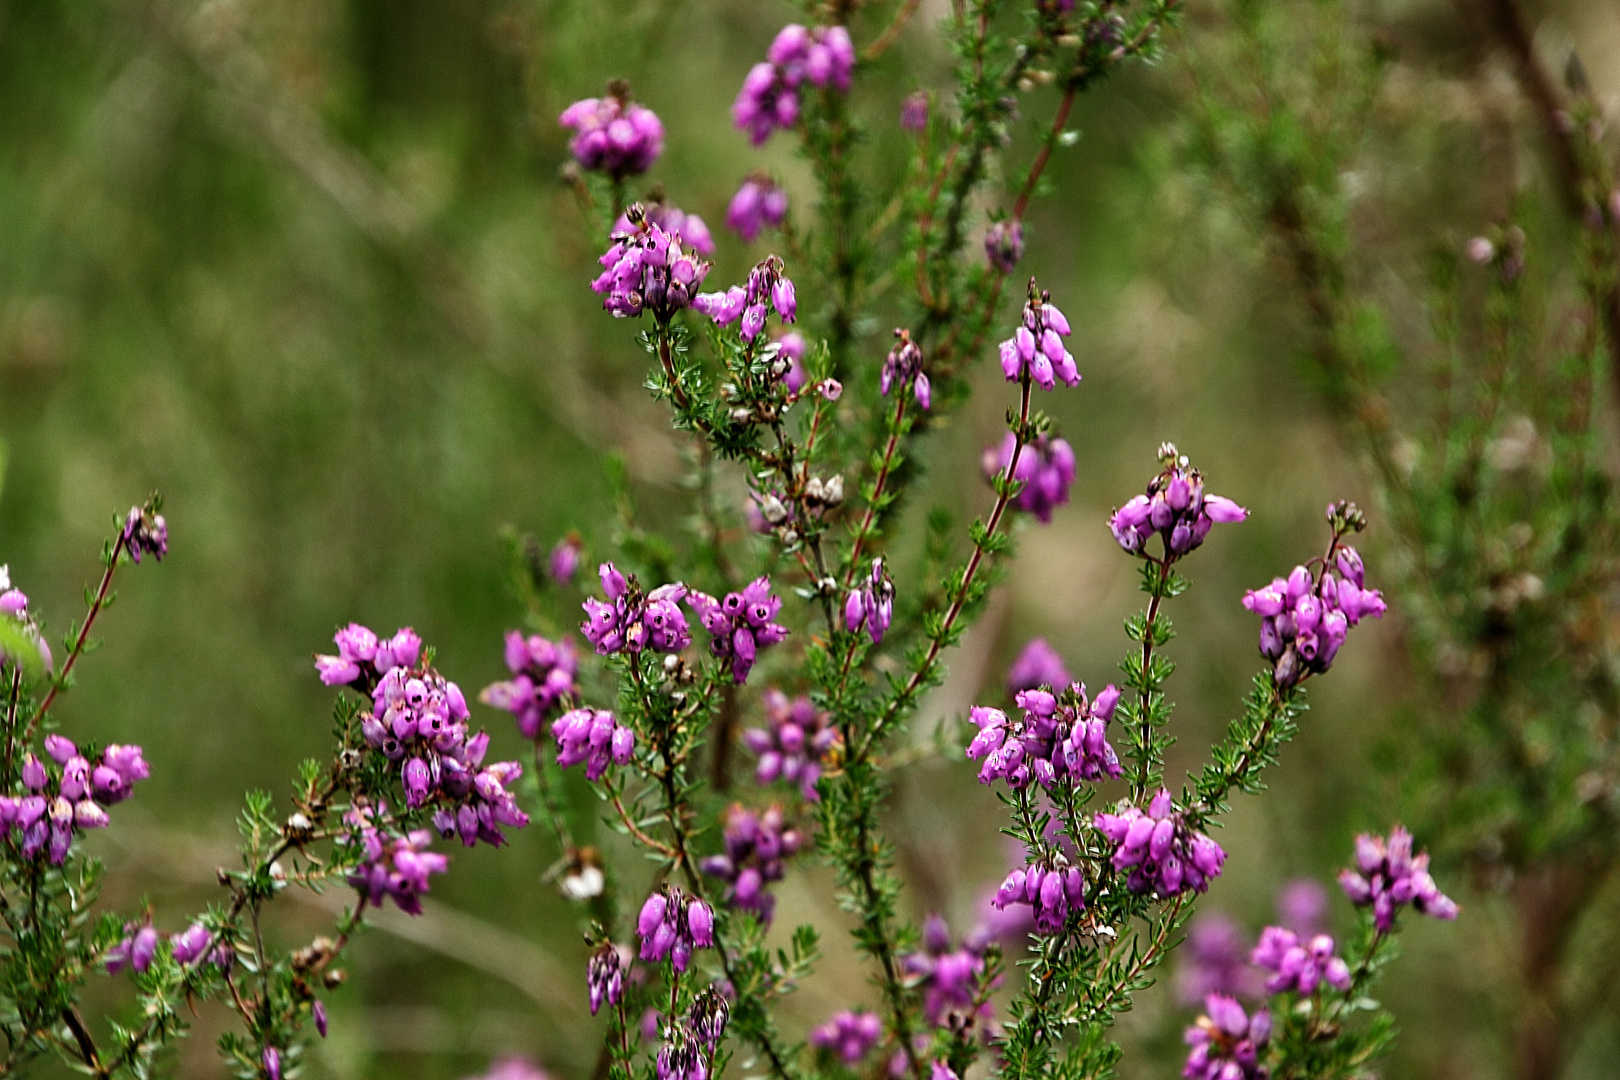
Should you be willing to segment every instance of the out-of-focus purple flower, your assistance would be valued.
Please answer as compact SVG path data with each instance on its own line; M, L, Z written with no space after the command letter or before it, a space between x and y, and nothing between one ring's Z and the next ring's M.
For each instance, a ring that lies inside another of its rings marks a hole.
M846 1065L854 1066L860 1064L871 1052L882 1038L883 1030L882 1020L875 1014L864 1010L844 1010L835 1014L826 1022L812 1030L809 1036L810 1046L830 1052Z
M1173 444L1165 443L1159 451L1165 467L1150 483L1145 494L1134 497L1111 515L1109 525L1117 542L1128 553L1148 557L1145 550L1148 541L1155 533L1161 537L1166 558L1178 558L1194 550L1203 543L1214 523L1241 522L1249 512L1228 498L1205 494L1201 473L1178 454Z
M1383 932L1391 928L1399 908L1409 903L1419 912L1441 920L1455 920L1461 909L1452 899L1441 893L1428 871L1429 859L1427 852L1414 854L1412 834L1397 824L1387 838L1363 833L1356 838L1356 869L1342 869L1338 874L1341 887L1354 905L1372 907L1377 928Z
M1364 571L1359 553L1351 546L1335 544L1334 563L1321 565L1314 574L1308 566L1296 566L1287 578L1277 578L1264 587L1246 592L1242 606L1262 617L1259 642L1262 655L1274 664L1274 680L1279 687L1292 687L1311 675L1324 673L1330 668L1350 629L1366 616L1380 618L1387 608L1379 590L1364 588Z
M779 355L788 361L788 367L783 376L783 384L790 393L796 396L803 388L807 380L807 373L803 363L806 352L806 341L798 331L789 331L778 339Z
M189 965L201 962L213 963L223 971L228 971L234 962L234 953L228 941L216 938L202 922L193 922L187 929L171 937L172 956L180 965Z
M487 1071L478 1077L468 1077L467 1080L549 1080L548 1074L535 1063L525 1058L512 1056L493 1059Z
M874 645L880 643L892 620L895 588L883 565L883 559L879 557L873 560L865 585L850 592L845 603L845 628L853 633L864 627Z
M973 940L954 947L948 927L938 914L930 914L924 921L922 951L906 954L900 958L903 970L915 979L924 991L924 1014L931 1026L939 1026L945 1022L949 1012L971 1012L985 969L981 943ZM988 1016L989 1005L987 1001L982 1012Z
M587 962L587 980L591 1013L595 1015L604 1002L616 1006L622 1001L624 984L624 964L617 947L610 943L606 943L597 949Z
M676 972L685 972L694 948L709 948L714 946L714 914L706 902L673 886L666 885L650 895L639 912L636 931L640 942L640 959L645 962L659 962L669 958Z
M103 957L108 975L115 975L127 967L139 975L148 971L160 940L159 932L147 921L126 924L124 938L105 953Z
M900 393L910 390L919 406L925 410L931 407L931 385L927 375L923 370L924 358L921 350L912 340L909 330L897 328L894 332L896 342L888 354L881 372L881 392L886 397L893 388Z
M805 799L812 802L820 801L816 786L822 772L822 762L838 740L838 733L827 714L818 711L806 695L790 700L777 688L768 688L763 694L763 707L770 726L766 728L749 728L742 733L743 742L758 758L755 776L757 784L768 785L779 781L796 785Z
M764 329L767 317L773 310L783 323L793 323L796 318L796 292L794 284L785 274L785 267L778 255L770 255L751 270L746 286L734 286L725 292L699 294L692 302L692 307L722 326L738 320L740 334L744 341L753 343Z
M1077 912L1085 909L1085 878L1079 867L1069 865L1061 855L1055 855L1051 861L1041 861L1010 871L997 892L993 902L1001 910L1013 905L1027 905L1033 911L1035 927L1040 933L1053 934L1062 930L1071 911Z
M280 1052L275 1046L265 1046L261 1057L264 1073L267 1080L282 1080L282 1069Z
M1212 993L1248 998L1259 997L1262 992L1261 978L1248 962L1249 947L1239 926L1222 911L1200 912L1190 926L1175 983L1177 996L1184 1005L1196 1005Z
M1050 523L1055 508L1069 502L1069 489L1076 477L1076 462L1069 442L1042 432L1022 448L1011 478L1024 484L1012 501L1012 505L1033 515L1044 524ZM988 480L1005 475L1018 443L1013 432L1007 432L998 446L985 449L981 466Z
M1205 1000L1205 1013L1185 1032L1184 1041L1192 1047L1182 1073L1187 1080L1264 1080L1270 1073L1260 1062L1259 1055L1270 1039L1272 1024L1269 1010L1257 1009L1251 1018L1236 999L1222 994L1211 994Z
M23 633L32 640L42 665L47 672L54 670L51 651L40 628L29 616L27 595L19 589L12 587L8 566L0 565L0 616L8 617L20 623ZM32 658L17 657L18 662L32 664ZM0 648L0 660L6 659L7 653Z
M505 660L513 679L490 684L480 692L479 699L484 704L512 713L523 737L532 741L540 736L543 722L556 708L578 695L579 688L575 680L578 664L576 649L572 639L564 638L554 643L539 635L524 636L520 631L508 631L505 647Z
M568 584L572 582L579 568L584 548L582 539L576 533L570 533L558 541L550 553L547 568L549 576L558 584Z
M797 854L803 843L802 833L786 824L782 806L774 804L760 812L733 803L725 813L723 835L724 853L706 857L699 861L699 870L727 883L727 903L739 909L754 912L765 925L771 923L776 899L765 887L783 878L785 859Z
M677 312L692 305L711 265L683 248L680 236L668 233L649 217L641 204L635 204L625 211L626 229L612 232L610 248L598 259L604 270L591 284L592 290L603 297L603 308L617 317L636 317L649 310L660 323L666 322Z
M679 241L701 255L712 256L715 251L715 245L710 231L699 215L687 213L666 202L656 200L642 204L642 211L646 221L656 226L675 241ZM626 210L617 220L612 231L616 233L631 233L636 230Z
M328 1034L328 1015L323 1002L317 999L313 1001L311 1009L312 1017L320 1037L324 1039Z
M766 173L754 173L744 180L728 205L725 224L746 241L751 242L766 228L779 228L784 222L788 208L787 192Z
M1025 241L1023 224L1018 219L994 222L985 233L984 246L987 260L993 268L1003 274L1009 274L1015 269L1023 254Z
M735 126L748 134L753 145L762 145L776 129L788 130L795 126L802 110L800 96L804 84L848 92L855 63L855 53L849 33L843 26L809 28L794 23L781 30L769 49L767 59L751 68L731 108Z
M1099 812L1094 819L1097 829L1116 846L1111 863L1117 871L1129 870L1127 886L1132 892L1168 898L1186 891L1205 892L1210 881L1220 874L1226 855L1217 842L1189 825L1175 809L1169 790L1161 788L1146 811L1124 803L1118 813Z
M1265 990L1271 994L1290 992L1308 996L1324 983L1341 992L1348 990L1351 984L1351 973L1345 961L1334 954L1335 944L1331 936L1322 933L1305 940L1292 931L1281 927L1267 926L1249 957L1252 963L1273 973L1266 981Z
M1281 925L1303 938L1313 937L1325 929L1329 898L1328 889L1320 882L1311 878L1296 878L1286 883L1278 893L1275 904Z
M899 122L902 129L910 132L919 134L925 131L928 123L930 108L929 96L926 91L917 90L907 96L902 103Z
M558 743L557 763L564 768L585 762L587 779L593 781L599 779L610 763L624 765L632 759L635 745L634 730L618 722L612 711L581 707L567 712L552 723L551 730Z
M664 129L660 120L650 109L632 103L628 84L620 80L609 82L605 97L584 99L571 104L559 117L559 125L575 133L570 143L570 150L578 164L585 169L603 172L615 180L645 172L661 154L664 142Z
M1001 367L1007 380L1017 382L1028 374L1035 384L1047 390L1053 390L1059 379L1069 386L1076 386L1081 380L1074 358L1062 341L1071 333L1070 324L1062 312L1050 302L1048 293L1037 290L1035 280L1031 277L1028 297L1019 326L1012 337L1000 344Z
M1001 709L977 706L970 709L970 719L980 730L965 752L970 759L983 761L979 775L980 783L989 784L1000 778L1014 789L1023 789L1033 777L1048 789L1075 781L1095 782L1121 775L1122 768L1116 753L1107 740L1106 731L1120 694L1111 683L1092 702L1083 683L1074 682L1057 695L1042 689L1019 691L1015 699L1024 716L1012 722Z
M781 600L770 593L770 580L762 575L739 592L728 593L722 600L695 590L687 593L686 600L712 638L709 650L717 658L730 660L733 678L738 685L745 683L755 661L758 650L780 643L788 634L787 628L773 621L781 606Z
M691 643L690 630L678 603L687 595L687 587L681 583L665 584L643 595L637 583L627 578L611 562L600 564L599 573L606 599L587 598L582 604L588 619L580 628L598 654L608 655L620 652L638 653L647 648L662 652L679 652Z
M165 518L160 514L156 514L148 508L132 507L125 519L121 535L122 544L134 563L139 564L143 556L149 554L159 561L168 553L168 534Z
M1044 687L1052 690L1069 685L1072 680L1061 657L1044 638L1036 637L1028 642L1008 670L1006 684L1009 693L1016 694L1020 691Z

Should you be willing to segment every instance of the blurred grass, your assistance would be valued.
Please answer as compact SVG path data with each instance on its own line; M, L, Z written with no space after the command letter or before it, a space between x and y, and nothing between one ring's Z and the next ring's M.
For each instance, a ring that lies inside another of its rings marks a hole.
M143 830L225 844L244 787L282 789L297 759L323 751L330 701L308 664L339 622L415 626L462 685L476 688L500 673L500 632L519 618L498 533L508 522L548 540L571 527L607 536L603 452L621 448L653 517L681 513L679 446L644 393L632 328L603 317L584 283L592 257L556 173L566 154L554 114L619 74L666 120L670 148L653 176L717 230L735 181L764 160L806 201L811 179L782 138L755 154L724 120L741 75L792 10L783 4L454 0L213 0L207 4L131 0L96 4L8 3L0 11L0 555L58 634L70 623L112 513L161 488L172 529L171 557L129 572L59 720L70 735L143 742L154 773L125 819ZM1254 517L1215 535L1191 568L1196 590L1176 605L1176 770L1194 764L1236 707L1254 667L1253 627L1236 596L1319 547L1323 504L1366 492L1294 361L1294 318L1243 230L1200 205L1200 189L1175 172L1177 68L1134 71L1084 99L1074 125L1084 137L1053 164L1056 192L1032 212L1029 265L1072 317L1086 383L1051 403L1082 464L1073 502L1049 529L1027 532L1003 602L968 649L992 686L1028 635L1045 634L1093 685L1109 680L1125 644L1119 621L1137 606L1132 565L1114 550L1103 520L1151 471L1155 446L1170 437ZM1242 800L1223 839L1234 857L1208 899L1259 928L1283 879L1333 871L1356 828L1387 825L1394 811L1369 756L1399 707L1404 680L1398 616L1357 633L1262 800ZM355 948L351 985L334 996L333 1038L313 1055L315 1076L456 1077L496 1051L531 1052L563 1076L587 1076L596 1048L579 1015L541 1008L489 973L378 931ZM1499 971L1489 903L1474 897L1459 927L1416 926L1387 991L1406 1030L1391 1077L1492 1075ZM1004 871L991 798L961 765L919 765L901 780L892 817L921 895L966 930L977 890ZM538 877L554 854L537 826L503 852L460 852L436 899L540 945L573 978L584 961L570 915ZM988 370L973 405L934 436L927 498L966 516L984 501L976 455L999 425L1006 390ZM169 929L215 894L209 879L113 832L99 845L115 868L106 901L128 908L149 895ZM866 113L881 158L898 99L916 84L939 85L944 61L914 29L873 78L880 98ZM1170 1075L1183 1016L1156 990L1128 1019L1126 1076ZM829 961L790 1009L791 1031L870 991L845 942L828 934ZM838 924L827 875L807 868L785 886L781 924L808 916ZM182 1059L184 1076L219 1075L207 1037L223 1017L207 1010ZM761 252L722 236L716 280L734 279ZM1425 229L1443 195L1438 182L1391 229ZM288 937L319 932L321 915L300 908L277 916ZM929 708L958 709L977 689L958 678ZM515 732L486 711L500 752L519 753ZM1412 25L1444 20L1445 4L1405 9ZM1420 55L1443 53L1432 32L1411 34ZM99 984L101 1003L126 1002L122 984ZM574 782L573 804L592 813L588 791ZM1445 207L1463 229L1475 208Z

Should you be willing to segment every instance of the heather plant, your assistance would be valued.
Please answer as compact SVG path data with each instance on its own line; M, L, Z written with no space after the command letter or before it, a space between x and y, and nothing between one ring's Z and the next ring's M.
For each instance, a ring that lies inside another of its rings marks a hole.
M1118 682L1077 680L1044 642L1008 672L1009 699L988 699L940 728L936 752L975 764L1023 855L989 901L999 920L957 935L934 913L916 922L881 813L897 773L915 756L900 740L1012 556L1019 531L1047 523L1084 471L1084 456L1039 406L1045 395L1083 393L1070 316L1033 278L1012 279L1033 234L1024 220L1079 95L1124 62L1153 56L1178 3L963 2L941 27L955 59L951 86L917 91L881 133L852 104L918 7L907 0L872 34L839 4L780 30L738 91L731 120L750 143L795 139L819 186L812 213L789 202L778 179L756 170L742 180L726 223L746 241L781 241L735 284L718 279L716 238L661 187L638 189L670 139L652 106L619 81L561 113L574 161L567 175L600 268L579 278L649 357L647 385L687 444L692 514L684 529L649 528L623 475L612 476L618 513L554 544L520 543L518 569L532 624L505 638L506 677L476 696L529 742L530 761L487 762L490 737L415 631L343 626L312 671L336 696L328 753L305 763L285 804L255 792L242 815L242 868L220 872L221 901L200 913L93 914L97 865L80 843L151 769L135 746L82 747L52 729L52 713L122 566L168 550L156 500L131 512L104 553L104 577L56 670L36 612L0 581L7 708L0 1018L13 1070L50 1053L95 1076L160 1074L194 1000L217 1000L237 1015L219 1048L238 1076L297 1076L307 1039L328 1034L325 997L343 983L342 954L371 911L390 905L413 916L458 846L497 845L538 815L558 849L549 879L574 903L590 952L578 988L602 1026L601 1076L699 1080L723 1074L840 1078L868 1068L921 1080L1110 1076L1123 1053L1111 1029L1158 973L1206 889L1227 867L1218 829L1236 794L1256 794L1359 621L1386 612L1352 540L1368 520L1348 501L1327 507L1325 548L1239 598L1255 616L1259 667L1237 717L1193 775L1170 777L1173 610L1192 585L1189 567L1217 525L1234 531L1249 514L1167 441L1140 492L1120 492L1105 527L1140 574L1145 609L1128 619ZM1392 1038L1393 1020L1367 994L1395 950L1403 913L1457 917L1408 831L1361 837L1340 885L1360 924L1349 943L1278 927L1255 953L1272 1004L1251 1009L1213 990L1188 1038L1188 1078L1362 1077ZM773 887L810 858L827 865L881 1004L877 1010L840 1010L802 1034L779 1023L781 1003L816 972L825 927L780 925ZM967 398L993 340L1008 402L1005 431L983 454L987 511L961 530L943 513L914 513L931 435ZM333 934L287 949L263 932L263 910L287 889L352 889ZM636 862L578 843L562 775L577 766ZM98 1031L78 1010L84 980L98 972L135 981L135 1015ZM1026 162L1015 150L1014 124L1049 85L1060 95ZM870 150L877 137L908 140L904 172L889 176Z

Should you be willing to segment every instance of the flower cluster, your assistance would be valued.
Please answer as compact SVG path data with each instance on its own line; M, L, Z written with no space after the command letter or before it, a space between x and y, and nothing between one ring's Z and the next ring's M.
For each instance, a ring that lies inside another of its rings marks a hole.
M578 660L573 640L566 638L554 643L539 635L525 635L515 629L506 635L505 662L514 678L486 686L478 698L485 704L514 714L520 734L532 741L540 736L542 721L555 709L580 693L576 680Z
M785 268L779 256L771 255L751 269L746 286L733 286L725 292L699 294L692 303L694 309L708 316L721 326L740 320L739 332L744 340L752 344L764 328L766 317L773 310L784 323L793 323L796 318L796 293L794 284L785 274Z
M755 775L756 783L767 785L780 781L797 784L803 797L810 802L820 801L816 786L822 772L822 762L837 741L838 734L826 713L818 711L806 695L790 700L780 689L768 688L763 695L763 708L771 727L746 729L742 734L743 742L758 758Z
M729 1019L730 1006L723 994L711 985L696 997L684 1018L676 1020L664 1032L664 1041L655 1060L655 1075L658 1080L708 1080L713 1056L719 1046Z
M135 564L139 564L144 555L149 554L159 561L168 553L168 533L165 518L149 508L132 507L126 516L121 532L121 542Z
M750 243L766 228L779 228L784 222L788 208L788 197L786 191L765 173L755 173L744 180L727 206L726 225Z
M576 133L570 142L570 150L578 164L585 169L603 172L615 180L645 172L662 153L664 138L663 124L651 110L631 102L628 84L616 79L609 83L605 97L583 99L572 104L559 115L559 125Z
M1098 813L1094 819L1097 829L1116 846L1111 863L1116 870L1130 870L1126 886L1134 893L1152 893L1166 899L1187 890L1205 892L1210 880L1220 875L1226 854L1216 841L1189 826L1174 806L1169 790L1161 788L1145 812L1126 803L1119 813Z
M1006 679L1006 686L1009 693L1015 694L1019 691L1044 687L1051 689L1068 685L1072 679L1061 657L1044 638L1037 637L1030 640L1009 668Z
M1259 1055L1270 1039L1272 1024L1269 1011L1261 1008L1250 1017L1236 999L1222 994L1211 994L1205 1000L1205 1012L1185 1034L1184 1041L1192 1047L1181 1075L1188 1080L1264 1080L1270 1073L1259 1061Z
M351 686L358 690L370 692L383 676L399 667L409 668L416 663L420 655L422 643L418 635L409 627L398 630L394 636L385 640L366 627L353 623L335 633L334 641L338 648L338 655L316 655L315 665L322 682L329 686Z
M1364 588L1364 568L1358 552L1351 546L1335 545L1333 565L1323 563L1316 575L1306 566L1296 566L1287 578L1277 578L1260 589L1247 591L1242 601L1245 608L1261 616L1260 649L1263 655L1274 664L1274 678L1279 687L1291 687L1310 675L1327 672L1351 628L1365 616L1381 617L1387 607L1379 590Z
M1024 251L1024 230L1021 222L1016 220L994 222L986 232L984 239L984 246L987 260L993 268L1003 274L1011 273L1021 259Z
M1084 684L1075 682L1058 696L1045 689L1021 690L1014 699L1025 715L1013 723L1001 709L977 706L970 710L970 720L980 729L965 753L971 760L983 760L978 780L986 785L1003 778L1014 790L1024 788L1032 777L1049 789L1068 780L1099 781L1119 776L1123 771L1116 753L1107 740L1105 731L1119 698L1119 690L1111 684L1105 687L1094 702L1088 699Z
M216 965L222 970L229 970L234 960L235 955L228 942L216 938L203 922L194 922L185 930L171 937L172 957L181 965L189 965L205 960Z
M641 205L643 214L646 221L662 230L665 234L687 245L700 255L712 256L716 250L712 235L702 218L695 214L688 213L668 203L655 198ZM616 221L613 232L626 233L635 231L627 210Z
M1342 888L1354 905L1372 907L1377 928L1384 932L1390 928L1400 907L1410 902L1418 912L1443 920L1453 920L1460 914L1458 905L1440 891L1428 871L1429 857L1426 852L1414 855L1412 834L1397 825L1387 839L1363 833L1356 838L1356 870L1342 869L1338 876Z
M1250 962L1273 973L1264 984L1269 994L1292 992L1310 996L1322 982L1341 992L1350 988L1351 976L1347 962L1334 954L1335 942L1328 934L1317 934L1306 941L1293 931L1276 926L1268 926L1262 931L1259 941L1250 954Z
M1027 374L1038 385L1047 390L1054 389L1058 378L1071 388L1082 380L1074 358L1061 340L1071 333L1070 324L1062 312L1049 301L1049 293L1038 291L1032 277L1029 287L1029 296L1023 311L1021 324L1012 337L1000 343L1000 357L1003 373L1008 381L1019 381Z
M1037 435L1022 447L1010 478L1024 484L1012 501L1012 506L1033 514L1045 525L1051 522L1054 509L1069 502L1069 489L1076 477L1076 463L1072 448L1066 440L1043 432ZM998 446L985 449L982 459L982 467L986 477L992 480L1006 474L1019 442L1013 432L1007 432Z
M782 807L775 804L760 812L733 803L726 812L723 833L724 853L703 858L699 863L700 871L728 883L727 902L737 908L755 913L763 924L771 923L776 899L764 886L783 879L785 859L797 854L804 839L797 829L786 824Z
M828 1021L812 1030L809 1036L810 1045L832 1053L846 1065L854 1066L863 1061L881 1039L884 1030L881 1019L877 1014L861 1010L843 1010L833 1015Z
M429 850L433 835L426 829L412 830L402 835L390 835L378 824L386 814L386 806L380 806L375 813L371 806L361 804L351 809L343 818L351 829L347 843L357 846L360 856L347 881L374 906L379 906L390 896L401 910L412 915L422 914L421 895L429 891L429 875L447 872L448 856Z
M902 967L924 991L924 1014L930 1024L937 1026L943 1023L949 1010L971 1010L986 968L979 942L970 941L953 948L948 927L940 916L931 913L923 924L923 951L907 954L901 958Z
M679 652L691 643L690 630L679 604L687 593L686 585L679 583L666 584L643 596L638 584L617 570L612 562L599 566L599 575L607 601L588 598L582 603L588 619L580 628L598 654L607 655L622 652L638 654L645 648L668 653Z
M1223 496L1205 494L1201 472L1190 466L1186 457L1179 455L1174 445L1166 443L1160 448L1160 459L1167 465L1150 483L1145 494L1133 497L1112 515L1109 524L1117 543L1130 554L1143 555L1150 536L1160 534L1167 560L1177 558L1191 552L1203 543L1214 523L1233 523L1245 520L1249 511Z
M845 626L853 634L864 627L874 645L880 643L892 620L895 588L883 565L883 560L880 556L872 561L866 584L850 592L845 602Z
M104 953L103 958L107 974L116 975L126 967L138 974L146 972L151 964L160 941L160 933L151 925L150 916L140 923L132 922L125 925L123 938Z
M62 865L70 849L76 831L105 827L110 820L105 808L129 798L135 783L150 776L140 746L108 745L94 766L69 739L53 734L45 736L45 748L55 767L50 767L29 753L20 772L25 795L0 797L0 829L21 835L21 857L31 859L44 850L51 865Z
M619 723L611 711L582 707L566 712L552 723L551 730L558 743L557 764L564 768L585 762L587 779L593 781L599 779L610 762L622 765L630 761L634 753L635 737L632 728Z
M748 73L731 110L735 126L748 133L753 146L762 145L777 128L788 130L795 126L800 114L800 91L806 81L818 88L849 89L856 58L851 38L843 26L811 29L793 23L781 29L769 49L766 60L755 65Z
M781 642L788 634L787 628L772 621L781 608L781 600L770 592L769 577L761 576L750 583L740 592L729 593L721 600L695 589L687 594L686 601L712 636L710 651L717 658L730 660L733 679L739 684L745 683L755 661L758 650Z
M598 260L605 270L590 284L593 291L604 297L603 308L617 317L635 317L648 310L661 322L667 322L675 313L693 304L697 291L709 271L711 264L684 250L680 236L670 234L650 219L639 203L627 209L625 219L630 228L610 234L611 246Z
M1245 997L1259 997L1263 988L1248 959L1250 951L1242 931L1232 919L1220 911L1200 912L1189 928L1175 984L1177 996L1184 1005L1195 1005L1213 993Z
M714 947L714 913L707 903L695 896L689 896L674 886L666 886L648 897L638 914L637 933L641 941L640 960L654 962L669 958L676 972L685 972L694 948Z
M604 1002L616 1006L622 1001L624 986L624 961L617 947L610 942L602 945L593 953L587 963L587 980L591 1013L595 1016Z
M1040 932L1050 934L1059 932L1066 922L1070 912L1084 910L1086 881L1081 870L1071 865L1059 854L1054 856L1050 863L1034 863L1025 868L1012 870L997 891L993 902L999 910L1017 904L1027 905L1033 910L1035 927Z
M923 370L924 358L921 350L912 339L909 330L897 328L894 332L896 342L887 355L881 374L881 393L886 397L893 388L902 394L909 388L919 406L925 410L930 409L931 397L931 385L927 375Z

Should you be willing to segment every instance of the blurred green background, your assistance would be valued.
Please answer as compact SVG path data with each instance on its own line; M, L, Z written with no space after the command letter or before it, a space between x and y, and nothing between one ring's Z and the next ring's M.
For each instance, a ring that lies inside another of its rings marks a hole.
M331 700L308 663L340 622L416 626L449 676L474 689L501 674L500 634L521 617L499 533L509 524L549 542L577 527L601 550L610 528L603 455L619 449L651 518L672 521L684 510L679 443L640 388L645 357L586 287L594 254L558 172L567 152L554 115L619 75L666 121L669 149L652 174L677 205L705 216L720 241L715 280L732 280L767 250L720 234L725 203L742 175L764 163L807 203L811 180L783 137L756 153L726 120L740 77L795 9L784 3L544 0L117 0L77 3L0 2L0 435L6 446L0 557L57 633L75 617L113 514L160 488L173 538L168 560L129 571L58 719L68 735L144 743L154 776L94 846L114 867L105 902L129 910L148 895L168 930L217 894L211 867L231 857L232 817L250 785L282 792L298 759L323 752ZM1025 531L1017 567L924 717L960 711L1033 633L1047 636L1091 683L1107 681L1125 644L1119 620L1137 606L1133 565L1113 548L1104 517L1148 477L1158 442L1171 438L1254 517L1216 535L1191 566L1197 588L1176 606L1176 768L1194 763L1234 711L1255 666L1252 625L1237 596L1320 547L1322 506L1367 490L1298 362L1298 314L1255 241L1182 166L1187 77L1173 33L1164 64L1131 69L1081 100L1078 144L1053 162L1054 193L1032 211L1027 264L1074 320L1085 384L1051 403L1081 462L1073 502L1048 529ZM316 1077L453 1077L479 1071L491 1053L529 1053L559 1076L587 1076L596 1051L572 914L539 877L556 854L537 825L504 851L457 852L432 916L411 927L396 919L353 948L350 985L333 996L333 1034L309 1059ZM1321 687L1267 797L1242 800L1223 839L1233 858L1208 899L1257 931L1287 877L1332 874L1356 829L1387 826L1397 811L1380 747L1407 722L1399 613L1359 634ZM1448 0L1413 0L1368 14L1395 45L1395 68L1380 107L1409 132L1378 176L1393 291L1425 244L1467 237L1503 209L1473 190L1492 111L1518 108L1500 65L1475 46ZM1387 1074L1400 1078L1505 1076L1503 1026L1514 1002L1502 920L1489 897L1443 878L1467 909L1458 925L1415 924L1384 992L1406 1031ZM900 780L892 818L917 913L938 908L965 931L979 891L1005 871L990 798L961 763L918 765ZM988 501L975 464L1007 404L1000 379L987 371L973 404L930 438L929 500L968 515ZM881 156L904 92L944 84L945 58L927 30L945 10L933 0L871 79L865 114ZM1600 97L1620 90L1620 14L1605 0L1548 10L1544 32L1577 41ZM1127 1077L1177 1076L1184 1012L1159 988L1123 1024ZM827 960L784 1019L794 1033L871 991L845 940L829 933ZM784 887L779 930L807 917L838 926L828 875L805 865ZM206 1007L179 1064L182 1076L220 1075L210 1042L227 1017ZM1580 1075L1606 1076L1620 1044L1611 1022L1584 1048ZM288 941L319 931L327 913L289 903L276 917ZM481 710L508 757L522 749L505 716ZM124 983L97 980L97 1007L128 1008ZM582 819L595 812L581 783L570 791ZM876 364L886 347L875 332L864 350ZM1209 22L1194 3L1185 33Z

